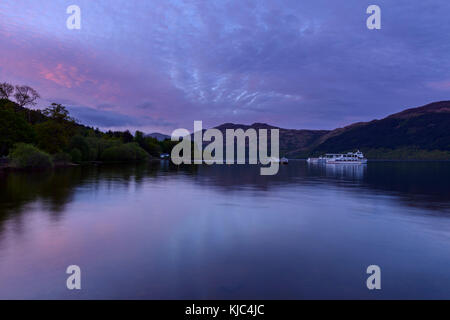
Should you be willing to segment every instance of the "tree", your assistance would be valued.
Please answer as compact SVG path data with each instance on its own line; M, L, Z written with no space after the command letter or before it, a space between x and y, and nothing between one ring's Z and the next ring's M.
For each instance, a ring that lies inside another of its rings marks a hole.
M171 154L173 147L178 144L178 141L172 141L169 139L165 139L164 141L160 142L161 148L163 153Z
M139 144L140 148L141 146L142 148L145 143L145 140L143 132L139 131L137 131L136 130L135 135L134 141Z
M69 122L76 122L73 118L69 116L69 112L66 107L60 104L54 103L53 102L50 106L43 110L43 114L53 120L57 121L58 123L62 123L66 121Z
M160 145L156 142L152 140L147 138L144 150L145 150L151 155L157 157L159 157L161 153L161 149Z
M22 142L30 143L34 141L35 137L35 133L31 125L27 123L25 119L20 115L16 113L12 110L5 108L0 108L0 156L7 155L9 151L15 143Z
M32 88L28 86L22 86L16 85L16 91L14 95L16 102L20 107L25 107L23 106L29 105L33 106L36 105L36 100L40 98L40 96L37 91Z
M160 146L157 140L157 139L151 137L147 137L142 141L140 146L148 153L153 156L158 157L160 156L161 150Z
M82 161L82 154L80 150L76 148L74 149L72 149L70 153L72 161L75 163L81 163Z
M80 135L75 135L77 136L72 137L70 144L69 149L78 149L81 153L81 157L83 161L87 161L90 160L90 148L85 138L84 137ZM96 159L91 159L94 160Z
M52 154L62 151L68 146L70 139L76 132L75 120L69 116L69 112L62 104L52 103L51 106L44 109L42 113L48 118L48 121L36 125L36 129L39 147Z
M0 83L0 99L9 99L9 97L13 94L14 90L14 86L8 83L4 82L5 83Z
M35 127L37 135L38 145L39 148L51 154L54 154L65 150L68 145L69 141L69 137L67 128L62 124L55 121L50 120L43 123L37 124Z
M122 134L122 140L124 144L133 142L134 137L133 136L130 132L131 131L127 130Z

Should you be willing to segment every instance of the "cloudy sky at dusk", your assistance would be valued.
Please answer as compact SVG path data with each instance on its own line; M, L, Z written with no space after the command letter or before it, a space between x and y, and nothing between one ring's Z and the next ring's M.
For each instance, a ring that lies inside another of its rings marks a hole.
M217 0L147 0L82 0L60 1L0 0L0 82L30 85L39 91L42 97L38 107L44 107L52 102L64 103L81 122L104 128L127 128L168 133L179 127L192 128L194 120L203 120L207 127L226 122L243 123L265 122L283 127L296 128L330 129L355 122L380 118L408 107L419 106L433 101L450 99L450 1L446 0ZM372 3L382 8L382 30L368 30L366 26L366 8ZM66 8L73 3L81 7L82 30L66 29Z

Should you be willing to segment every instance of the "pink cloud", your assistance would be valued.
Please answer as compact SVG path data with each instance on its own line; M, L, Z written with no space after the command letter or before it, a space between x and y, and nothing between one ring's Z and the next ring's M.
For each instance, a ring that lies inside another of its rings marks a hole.
M87 76L80 73L77 67L64 65L63 63L58 63L56 67L51 69L45 67L39 72L46 80L50 80L59 85L68 88L79 87L80 85L88 80ZM97 80L91 80L92 82L97 83Z

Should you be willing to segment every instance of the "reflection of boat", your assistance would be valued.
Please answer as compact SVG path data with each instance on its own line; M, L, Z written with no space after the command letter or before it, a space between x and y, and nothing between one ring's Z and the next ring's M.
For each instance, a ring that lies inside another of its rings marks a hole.
M354 153L350 152L345 154L326 154L324 158L327 164L366 164L367 160L364 156L362 152L358 150L358 151Z
M343 179L362 180L367 169L367 165L363 165L347 164L340 163L338 164L328 164L323 166L326 176L336 178Z

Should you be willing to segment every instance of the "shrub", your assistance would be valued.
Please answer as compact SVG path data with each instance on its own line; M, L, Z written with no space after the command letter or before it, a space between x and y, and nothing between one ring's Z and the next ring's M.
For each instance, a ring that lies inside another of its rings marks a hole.
M69 164L71 161L72 160L71 155L63 152L61 152L54 155L53 156L53 162L56 163L65 164Z
M90 154L90 160L100 160L100 157L103 152L107 149L115 146L119 146L122 144L120 140L116 139L110 139L94 137L87 137L86 140L89 146Z
M32 145L23 143L18 143L11 152L10 155L11 162L14 167L21 168L48 168L54 166L50 156L46 153L38 149Z
M89 150L89 160L94 161L98 159L98 149L96 148L90 147Z
M80 151L81 153L81 157L83 161L93 160L90 156L90 148L86 140L83 136L77 135L71 139L70 146L70 150L76 149Z
M71 150L70 154L71 158L74 163L81 163L82 161L82 154L80 150L76 148L75 148Z
M149 157L148 153L140 147L135 143L130 143L108 148L101 153L101 160L108 162L134 162L147 161Z

